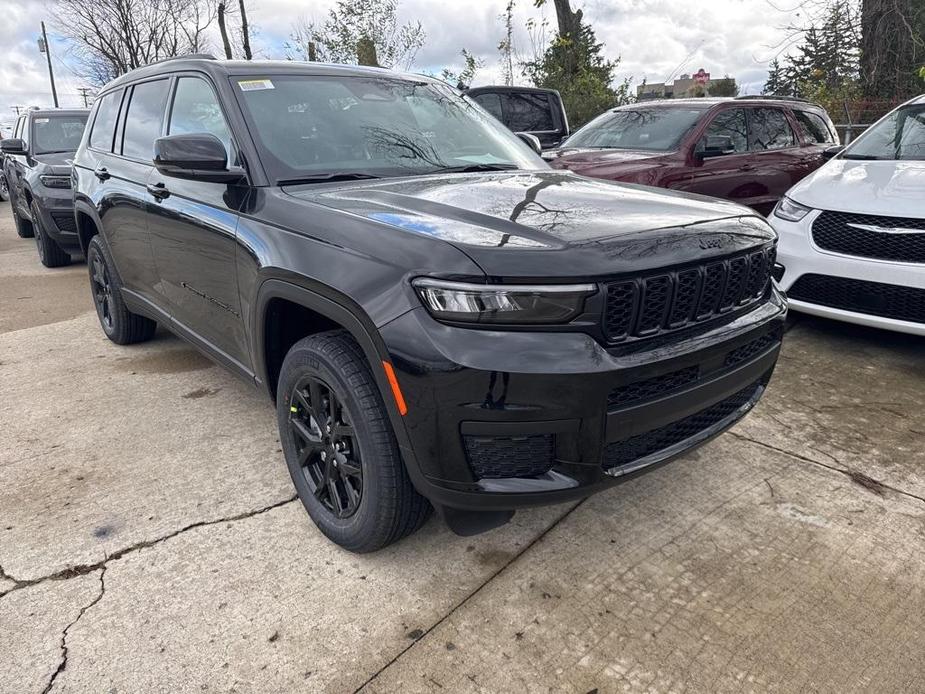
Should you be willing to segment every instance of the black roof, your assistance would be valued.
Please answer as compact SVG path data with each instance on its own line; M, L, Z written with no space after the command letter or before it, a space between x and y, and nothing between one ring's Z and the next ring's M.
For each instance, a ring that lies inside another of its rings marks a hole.
M340 76L385 76L413 81L440 81L426 76L400 72L388 69L363 66L330 64L305 61L250 61L218 60L202 54L167 59L130 71L107 84L102 91L106 91L142 79L182 71L200 71L214 78L230 76L261 76L271 74L321 75Z

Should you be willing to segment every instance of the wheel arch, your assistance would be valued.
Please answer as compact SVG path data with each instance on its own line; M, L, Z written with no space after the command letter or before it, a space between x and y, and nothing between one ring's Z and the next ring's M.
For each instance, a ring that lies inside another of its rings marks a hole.
M260 286L255 304L253 333L256 374L258 380L275 402L279 371L286 352L299 339L323 330L342 329L348 331L361 347L378 387L400 446L404 449L410 449L410 442L383 363L390 363L388 351L378 331L364 311L347 297L326 296L305 287L281 279L267 279ZM305 313L294 317L311 321L302 329L290 330L281 319L293 314L273 315L283 305ZM272 342L280 337L279 329L284 329L282 342Z
M101 233L101 226L95 209L83 201L78 199L75 203L74 213L77 226L78 238L82 252L86 255L91 238Z

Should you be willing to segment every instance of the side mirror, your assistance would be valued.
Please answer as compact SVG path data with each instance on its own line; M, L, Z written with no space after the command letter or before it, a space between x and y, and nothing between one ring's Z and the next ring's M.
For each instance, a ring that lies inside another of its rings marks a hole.
M836 145L825 148L822 153L822 155L826 160L831 159L835 157L845 149L845 145Z
M166 176L212 182L234 182L244 177L244 170L239 167L228 167L226 147L216 136L206 133L194 133L165 136L154 140L154 165L159 172Z
M735 148L731 136L719 135L707 136L703 141L704 147L698 154L700 158L706 158L729 155L735 153Z
M538 137L530 133L524 132L516 132L515 135L528 145L536 154L540 155L542 152L542 146Z
M0 151L6 154L24 154L26 150L25 142L21 139L17 138L12 138L10 139L0 140Z

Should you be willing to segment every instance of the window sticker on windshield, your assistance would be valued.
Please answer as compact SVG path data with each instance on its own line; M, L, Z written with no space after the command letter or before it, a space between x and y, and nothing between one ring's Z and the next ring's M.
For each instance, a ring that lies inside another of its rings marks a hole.
M49 118L36 118L33 123L40 124L47 123L49 122Z
M242 91L250 91L274 89L275 88L271 80L267 79L259 79L257 80L240 80L238 83Z

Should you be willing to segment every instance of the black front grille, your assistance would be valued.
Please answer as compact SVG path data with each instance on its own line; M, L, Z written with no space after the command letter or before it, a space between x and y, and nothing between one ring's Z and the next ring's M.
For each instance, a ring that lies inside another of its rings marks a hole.
M774 247L711 262L695 267L610 283L607 287L607 304L604 329L609 342L614 343L682 329L708 321L718 316L758 301L766 293L774 260Z
M921 263L925 263L925 219L920 219L854 214L830 211L823 211L812 224L813 240L819 248L849 255L877 259ZM876 228L901 231L875 231ZM874 229L857 228L860 226L873 227Z
M813 274L808 274L800 277L788 291L788 297L792 299L854 312L919 323L925 323L925 289Z
M729 397L701 411L657 429L609 444L605 447L602 466L605 470L626 465L659 452L693 437L713 427L750 401L755 395L758 388L766 381L763 380L752 384Z
M51 217L59 230L66 232L76 233L77 230L76 223L73 213L69 212L51 212Z
M477 479L494 479L518 477L536 477L549 471L555 463L555 437L552 433L514 437L500 437L467 435L463 436L464 444L468 461L473 473Z

